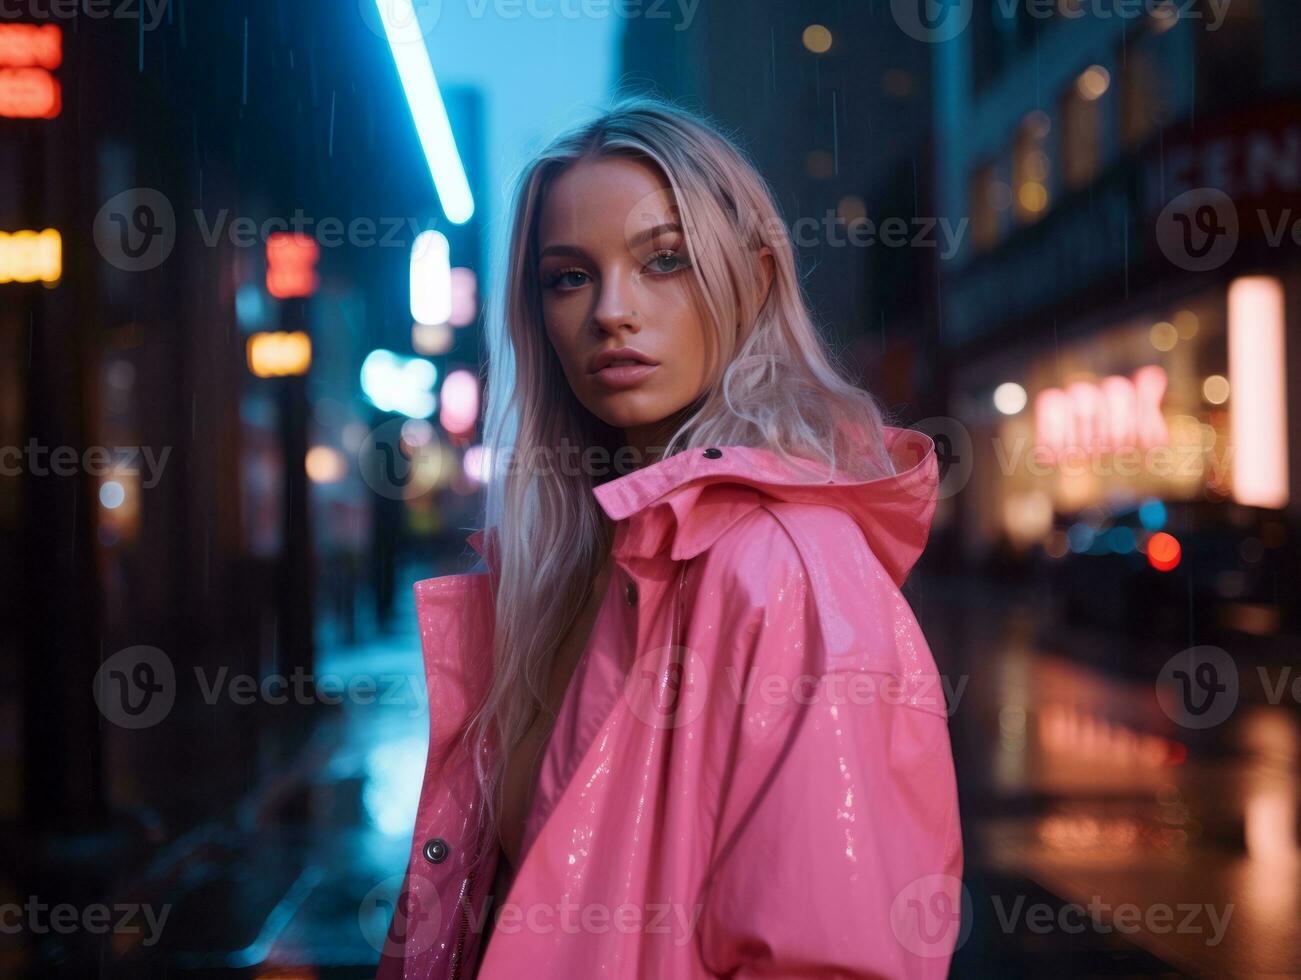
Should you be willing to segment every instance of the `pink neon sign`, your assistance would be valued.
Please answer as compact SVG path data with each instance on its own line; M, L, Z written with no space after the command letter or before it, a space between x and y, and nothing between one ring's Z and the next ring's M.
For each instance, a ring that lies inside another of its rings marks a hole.
M1169 444L1169 432L1161 407L1168 382L1166 371L1158 365L1148 365L1136 370L1131 378L1113 374L1099 381L1076 381L1062 388L1051 388L1040 391L1035 400L1035 437L1037 449L1054 462L1068 452L1094 453L1123 451Z

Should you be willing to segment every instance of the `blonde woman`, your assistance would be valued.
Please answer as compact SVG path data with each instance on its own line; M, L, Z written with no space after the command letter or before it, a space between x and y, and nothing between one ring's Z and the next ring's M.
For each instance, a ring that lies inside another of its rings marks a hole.
M667 103L634 98L556 140L522 173L515 201L503 315L508 351L493 356L488 385L490 479L484 527L468 539L485 561L479 572L420 581L416 587L431 706L430 746L411 855L379 977L555 977L944 976L960 929L961 836L945 704L930 651L900 588L927 540L938 478L933 442L924 434L885 424L874 397L847 381L830 360L803 300L790 240L764 181L733 143L699 116Z

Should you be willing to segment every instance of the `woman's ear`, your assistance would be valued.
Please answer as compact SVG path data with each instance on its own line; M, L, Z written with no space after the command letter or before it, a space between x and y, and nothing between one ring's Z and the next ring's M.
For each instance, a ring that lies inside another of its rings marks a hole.
M775 274L775 262L770 246L762 245L758 251L761 288L761 298L758 305L761 309L765 303L770 292L772 281Z

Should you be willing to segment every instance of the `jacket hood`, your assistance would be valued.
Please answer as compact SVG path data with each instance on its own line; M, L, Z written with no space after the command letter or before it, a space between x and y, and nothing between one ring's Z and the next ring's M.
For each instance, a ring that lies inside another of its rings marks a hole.
M616 557L650 558L666 550L673 561L689 559L705 550L735 523L767 499L827 505L842 509L856 521L873 551L897 585L901 587L926 545L938 496L938 466L933 439L921 431L886 425L882 433L896 473L865 481L852 481L815 461L785 459L770 449L740 446L724 446L686 450L592 488L597 501L609 518L617 524L612 549ZM486 528L470 535L467 542L491 564Z

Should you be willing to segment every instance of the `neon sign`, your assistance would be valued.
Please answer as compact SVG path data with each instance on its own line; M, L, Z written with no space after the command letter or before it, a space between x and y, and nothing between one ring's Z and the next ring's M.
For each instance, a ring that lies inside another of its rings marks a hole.
M38 232L29 230L11 232L0 232L0 283L17 282L42 282L52 284L58 282L62 273L62 250L60 233L52 228Z
M267 269L266 284L268 293L278 299L309 297L315 293L319 285L316 265L319 259L319 245L311 236L300 233L278 232L268 237L266 248L267 258Z
M14 118L52 119L58 116L61 110L61 91L59 83L50 72L41 68L0 68L0 116Z
M1130 379L1115 374L1098 381L1078 381L1061 388L1051 388L1040 391L1035 400L1035 448L1054 462L1068 452L1109 452L1169 445L1169 432L1161 407L1168 380L1165 370L1158 365L1148 365L1137 370Z
M306 374L310 367L312 356L311 340L306 332L264 332L251 335L247 342L246 353L249 369L255 376L263 378L294 376Z
M62 37L60 28L54 25L4 24L0 27L0 117L17 118L50 119L57 117L61 111L61 86L51 71L62 63Z
M16 24L0 24L0 67L35 67L51 70L58 68L62 62L62 37L60 28L52 25Z

